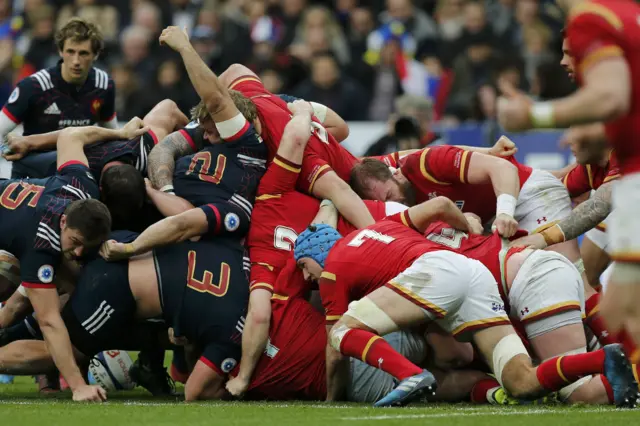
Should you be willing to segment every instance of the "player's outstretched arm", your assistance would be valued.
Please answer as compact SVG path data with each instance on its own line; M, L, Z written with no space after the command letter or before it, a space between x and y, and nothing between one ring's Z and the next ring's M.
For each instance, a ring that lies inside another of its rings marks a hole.
M412 227L422 233L434 222L439 221L443 221L455 228L467 232L471 232L471 226L462 212L450 199L439 195L438 197L428 200L410 208L401 214L407 215L411 223Z
M16 161L26 156L29 152L38 151L47 151L54 150L59 136L62 130L34 135L24 136L13 134L7 135L6 144L8 151L2 155L8 161Z
M216 123L220 123L231 119L240 114L229 94L227 87L223 85L215 74L201 58L189 41L186 31L175 26L171 26L164 29L159 39L160 44L166 44L181 55L184 64L191 82L199 96L205 103L209 112Z
M146 191L148 196L161 214L165 217L168 217L177 215L187 211L193 209L195 206L183 198L175 195L171 192L163 192L152 187L148 180L145 180L146 184Z
M314 186L312 192L316 198L331 200L340 213L345 219L358 228L363 228L376 222L360 197L355 193L351 187L334 172L331 171L318 178Z
M510 244L512 246L527 246L542 249L548 246L560 243L574 239L600 224L612 212L612 204L611 200L612 190L612 181L602 185L598 188L593 196L576 207L569 216L562 220L557 224L539 233L520 238Z
M304 150L311 136L310 132L313 112L311 105L307 102L302 100L297 100L287 105L293 116L285 127L281 141L277 151L277 155L295 164L301 164L303 160Z
M68 332L60 314L59 299L55 288L27 288L27 295L33 306L48 349L57 367L73 391L73 400L78 401L93 401L98 402L106 400L106 393L101 387L87 385L76 363L71 342Z
M8 328L16 319L25 315L31 307L31 304L26 294L26 290L24 287L20 286L3 305L0 311L0 328Z
M491 183L497 198L496 215L496 219L494 225L500 235L507 238L516 233L518 224L514 217L520 186L518 171L517 167L511 163L501 158L475 153L469 161L469 166L467 174L467 180L469 184L482 184Z
M209 228L207 216L202 209L196 208L185 212L175 216L168 217L150 226L131 243L121 243L111 240L104 243L101 248L100 253L103 258L110 261L121 260L145 253L157 247L180 242L185 241L191 238L205 234Z
M226 389L232 395L238 397L245 393L248 388L256 366L266 347L268 342L271 316L271 299L272 293L268 290L257 288L250 293L249 307L246 321L242 336L242 355L238 375L226 383Z
M70 161L79 161L85 164L89 164L87 158L84 152L84 146L92 144L111 140L128 139L132 139L145 133L149 130L143 123L140 118L136 117L130 121L121 129L116 130L103 128L96 126L74 127L67 128L61 131L57 141L57 168Z
M480 147L462 146L456 145L457 148L463 149L467 151L479 153L496 157L502 157L504 158L512 156L517 153L518 149L514 142L510 140L510 139L503 135L498 140L491 148Z

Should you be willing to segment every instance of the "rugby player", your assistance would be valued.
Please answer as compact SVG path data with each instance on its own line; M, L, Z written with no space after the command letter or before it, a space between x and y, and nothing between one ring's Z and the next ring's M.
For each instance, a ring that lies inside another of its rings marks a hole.
M529 398L560 389L586 375L604 372L613 389L616 404L620 406L635 406L638 392L631 368L618 345L608 345L591 364L584 362L584 354L566 356L549 360L534 368L524 346L510 324L492 274L479 262L442 249L442 245L425 238L421 233L437 217L431 204L444 204L452 215L457 213L458 217L448 221L458 229L470 230L467 220L451 201L443 197L439 197L341 239L336 230L326 225L320 225L306 231L296 240L295 257L306 277L323 281L322 285L333 286L332 292L341 306L335 312L345 313L332 328L329 337L330 345L336 352L327 353L328 400L336 397L332 390L339 389L341 354L361 358L369 364L390 373L401 382L395 390L377 402L376 406L402 405L425 392L434 390L436 382L432 374L409 362L378 337L390 332L435 320L447 331L463 340L473 340L480 352L489 363L499 383L515 398ZM563 368L558 372L559 359Z
M25 135L45 133L73 126L84 126L96 124L113 129L117 128L117 119L115 109L115 85L106 72L92 66L103 49L103 39L99 30L94 24L78 18L74 18L56 32L55 40L61 59L58 65L47 69L43 69L20 81L0 113L0 135L3 139L19 124L23 123ZM13 165L12 176L16 178L29 177L30 157Z
M89 171L83 149L82 129L73 128L62 131L58 143L58 173L40 185L23 181L3 181L0 210L2 233L0 247L14 254L20 261L21 286L33 307L42 333L56 365L72 389L74 400L103 400L104 390L95 386L88 386L74 361L67 331L61 319L55 280L63 265L68 267L83 256L87 250L97 247L104 241L111 228L111 219L107 206L96 200L99 196L98 185ZM117 132L113 130L95 128L107 132Z
M639 91L632 77L640 72L640 54L634 46L640 34L640 28L637 24L640 8L635 2L628 0L603 1L599 0L563 0L558 3L568 16L567 29L568 46L575 59L580 89L570 96L550 102L535 103L518 93L506 93L509 99L498 103L498 119L505 129L515 131L533 128L550 128L597 122L604 122L607 138L616 151L622 176L612 195L617 217L609 229L611 240L611 258L616 261L608 290L604 297L601 310L614 333L623 328L628 330L636 344L640 343L640 266L640 245L635 237L640 231L640 222L635 218L640 205L639 171L640 143L635 141L640 126ZM629 341L625 348L634 361L640 361L640 350ZM557 226L550 235L553 241L564 241L568 239Z

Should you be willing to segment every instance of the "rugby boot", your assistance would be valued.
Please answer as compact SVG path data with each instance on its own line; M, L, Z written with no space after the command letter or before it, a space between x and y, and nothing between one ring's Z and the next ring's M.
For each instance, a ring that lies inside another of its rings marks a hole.
M610 344L603 348L605 353L604 370L604 374L613 390L615 405L620 408L635 408L640 400L640 393L638 389L638 384L634 376L632 368L620 344Z
M422 373L409 377L403 380L388 394L373 405L376 407L380 407L403 406L424 396L430 396L435 395L437 384L435 377L425 369Z
M169 375L164 367L152 369L149 365L140 362L138 358L130 368L129 373L133 381L139 386L141 386L148 390L153 396L176 396L175 383Z

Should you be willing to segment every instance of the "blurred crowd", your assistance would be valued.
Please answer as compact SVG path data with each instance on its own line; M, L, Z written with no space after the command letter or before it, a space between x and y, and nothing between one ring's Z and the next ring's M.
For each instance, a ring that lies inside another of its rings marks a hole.
M551 0L170 0L0 0L0 101L4 103L17 80L39 69L55 65L59 58L53 40L55 30L73 16L87 18L99 25L105 37L106 47L96 66L109 71L117 86L117 111L121 120L146 113L155 103L165 98L173 99L185 113L198 101L180 61L169 49L159 46L157 37L166 25L186 27L197 51L217 74L233 63L240 62L254 70L272 92L289 94L328 105L347 120L387 121L403 106L413 108L417 121L494 121L498 81L507 79L536 98L549 99L565 95L574 89L559 64L561 49L560 31L565 19Z

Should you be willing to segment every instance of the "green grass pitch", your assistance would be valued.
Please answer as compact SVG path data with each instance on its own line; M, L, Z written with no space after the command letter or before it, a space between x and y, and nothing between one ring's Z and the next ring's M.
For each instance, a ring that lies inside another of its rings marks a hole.
M39 395L32 378L17 378L13 385L0 385L0 425L17 426L111 426L127 425L148 426L178 425L199 426L241 426L248 425L271 426L332 426L397 425L405 426L422 425L473 426L585 426L589 425L608 426L640 426L640 410L617 410L613 408L586 407L530 406L512 407L474 406L466 404L448 405L439 404L410 406L405 408L375 409L365 405L309 403L294 402L288 403L263 403L219 402L187 404L173 401L153 399L145 391L139 390L109 393L109 402L102 404L79 404L71 402L71 395L68 391L52 395Z

